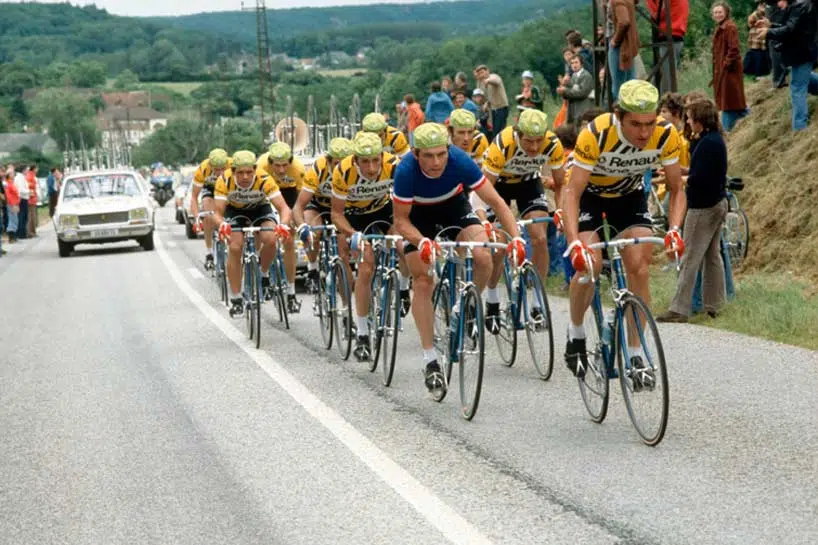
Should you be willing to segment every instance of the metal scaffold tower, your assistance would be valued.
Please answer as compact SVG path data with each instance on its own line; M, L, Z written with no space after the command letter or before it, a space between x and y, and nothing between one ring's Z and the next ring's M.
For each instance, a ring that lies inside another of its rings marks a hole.
M270 132L265 121L265 101L269 102L267 110L270 114L271 120L275 101L274 86L272 75L272 66L266 10L266 0L256 0L255 7L245 7L242 1L242 7L244 11L252 10L256 11L257 35L257 45L260 113L260 117L262 138L261 147L265 148L265 136Z

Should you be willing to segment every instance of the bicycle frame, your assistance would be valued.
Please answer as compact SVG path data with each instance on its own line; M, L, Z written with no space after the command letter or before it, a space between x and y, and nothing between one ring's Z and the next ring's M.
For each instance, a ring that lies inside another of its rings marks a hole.
M397 243L403 240L403 236L393 235L372 234L363 236L363 240L371 243L375 256L375 261L373 275L370 286L374 289L379 278L382 286L385 284L386 279L390 273L398 268L398 256ZM378 318L378 330L382 331L385 323L386 313L388 303L386 290L382 290L380 312ZM399 312L397 327L400 327L401 320ZM363 258L363 249L359 249L359 255Z

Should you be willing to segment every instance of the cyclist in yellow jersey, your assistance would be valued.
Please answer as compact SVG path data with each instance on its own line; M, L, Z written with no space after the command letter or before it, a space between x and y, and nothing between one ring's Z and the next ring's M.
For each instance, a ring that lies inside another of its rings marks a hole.
M327 154L317 158L313 164L306 172L303 187L296 202L293 212L295 222L299 225L298 234L304 244L308 246L310 239L310 232L309 227L331 222L332 188L332 172L341 161L352 153L352 142L345 138L338 137L331 140ZM308 289L317 287L318 275L318 265L317 261L320 241L320 236L314 236L313 241L313 246L308 249Z
M515 200L518 212L524 220L548 216L549 207L542 180L545 168L549 170L555 185L556 212L554 221L559 222L558 206L564 181L563 168L564 150L557 136L547 129L547 115L539 110L528 109L521 112L516 126L508 127L500 132L486 151L483 163L483 170L487 179L493 183L498 193L509 206ZM500 333L498 283L503 270L503 256L497 253L494 260L494 266L486 294L486 326L491 334ZM533 254L532 260L543 281L548 278L549 262L546 224L533 224L528 227ZM531 315L536 319L540 309L534 308Z
M199 204L198 200L200 195L202 199L202 208L206 211L212 212L215 208L214 199L214 193L216 181L230 166L230 158L225 150L217 148L210 152L208 158L203 161L196 170L193 177L193 186L191 190L191 210L194 220L194 230L198 232L203 227L205 244L207 251L205 258L205 267L208 271L214 268L214 261L212 245L212 233L218 224L214 222L213 216L206 217L200 222L198 218L199 212Z
M392 190L394 173L399 161L396 156L383 152L382 142L377 135L361 131L354 137L352 148L352 154L341 161L333 172L332 220L341 235L338 240L339 252L344 262L348 262L350 246L357 252L364 234L391 232L393 211L390 195ZM370 247L366 247L362 261L358 266L354 289L356 308L357 339L354 353L359 361L366 361L371 351L367 319L374 263L374 256ZM401 294L404 310L408 312L409 278L401 272ZM348 247L346 237L351 239ZM402 270L407 271L402 263Z
M215 189L216 207L214 217L219 227L219 235L221 239L228 239L229 251L227 261L227 272L231 293L230 315L234 317L243 314L243 302L240 294L242 273L241 258L245 235L240 231L232 232L233 227L261 226L266 227L276 226L276 232L261 232L257 234L260 251L259 261L262 274L262 286L266 297L270 286L269 269L275 254L277 240L282 238L286 240L290 238L288 226L291 220L291 213L273 177L256 171L256 157L253 152L244 150L235 153L232 158L232 169L225 172L217 181ZM281 221L277 226L273 206L278 212Z
M570 320L565 358L567 366L578 377L583 376L588 364L583 319L593 297L593 283L580 284L579 279L588 270L598 276L602 265L602 255L599 249L590 254L587 246L600 240L599 230L605 215L613 233L626 238L651 236L651 217L647 209L647 199L643 189L643 179L645 172L657 163L664 167L670 194L670 229L665 238L666 250L683 254L684 247L679 230L685 212L686 202L679 163L680 145L679 134L673 125L657 115L658 91L652 84L641 80L632 80L622 85L614 113L599 116L579 134L574 152L574 164L569 181L563 192L564 227L572 264L578 273L573 277L570 288ZM621 250L629 289L650 305L649 268L652 258L652 245L631 245ZM645 368L641 346L633 346L630 350L633 368Z
M478 130L478 123L476 118L472 112L464 109L454 109L450 115L447 125L451 144L455 145L468 154L480 166L482 165L484 152L488 149L489 145L488 139L483 133Z
M398 157L402 157L408 153L410 149L407 139L403 133L393 127L389 126L384 116L379 113L370 113L365 116L362 121L362 131L369 132L377 134L381 139L384 151Z
M275 142L270 147L267 153L261 155L258 160L257 167L260 173L267 174L274 178L280 189L282 195L290 210L294 207L299 193L303 185L305 170L304 166L299 159L295 158L289 145L283 142ZM290 238L284 242L284 262L288 285L287 305L289 313L300 313L300 301L296 298L295 281L297 261L294 239Z

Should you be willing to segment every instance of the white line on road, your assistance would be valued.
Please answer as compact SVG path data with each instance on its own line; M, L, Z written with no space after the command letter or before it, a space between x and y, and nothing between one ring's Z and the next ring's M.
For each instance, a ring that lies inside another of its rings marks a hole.
M167 247L171 248L175 248L177 245L178 244L174 241L169 241L166 243Z
M459 545L491 545L491 540L415 478L336 412L322 401L277 362L266 352L254 349L245 340L244 335L225 317L208 304L206 300L192 288L164 248L161 238L157 236L158 253L176 284L197 308L204 315L229 339L260 367L309 414L319 422L377 475L452 543Z
M190 275L192 277L195 279L200 279L204 278L204 275L196 268L192 267L187 269L187 271Z

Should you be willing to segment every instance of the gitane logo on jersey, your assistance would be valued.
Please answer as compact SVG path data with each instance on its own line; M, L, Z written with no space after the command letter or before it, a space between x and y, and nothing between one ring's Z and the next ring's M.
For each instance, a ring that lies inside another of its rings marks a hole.
M506 163L503 169L506 173L517 175L525 175L535 170L539 170L547 161L548 157L543 155L539 155L535 157L524 157L516 156Z
M260 201L266 199L267 197L263 191L257 190L244 191L240 190L234 190L229 193L228 200L240 203L251 203Z

